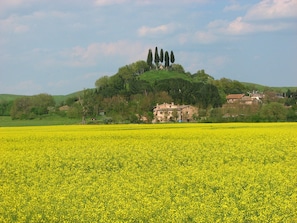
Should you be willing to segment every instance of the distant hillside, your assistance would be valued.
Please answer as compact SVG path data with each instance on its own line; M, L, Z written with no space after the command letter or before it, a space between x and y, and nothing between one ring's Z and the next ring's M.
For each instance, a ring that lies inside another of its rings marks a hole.
M53 95L54 101L55 99L56 104L60 104L65 101L69 98L74 97L76 97L81 94L82 91L76 91L78 92L74 92L66 95Z
M66 98L74 97L80 94L81 91L78 91L70 94L64 95L52 95L57 105L58 104L59 104L66 100L68 99ZM21 95L5 94L0 94L0 103L3 102L13 101L14 100L21 97L23 97L26 95Z
M282 93L283 92L287 92L288 90L293 91L297 91L297 87L274 87L266 86L258 84L245 82L240 82L244 85L250 89L261 91L263 92L269 90Z
M0 103L4 101L12 101L18 98L23 97L22 95L18 95L8 94L0 94Z

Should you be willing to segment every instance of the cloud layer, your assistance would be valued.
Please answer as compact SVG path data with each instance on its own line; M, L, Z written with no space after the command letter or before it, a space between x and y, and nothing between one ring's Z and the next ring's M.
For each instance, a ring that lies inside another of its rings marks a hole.
M292 58L296 58L297 46L296 42L297 26L297 0L265 0L253 1L235 0L217 1L207 0L165 1L147 0L142 1L122 0L92 0L84 2L77 0L54 1L46 0L1 0L0 5L0 73L1 77L0 88L1 93L8 93L29 94L41 92L46 92L54 94L65 94L87 87L93 87L97 78L104 75L114 75L119 67L140 60L146 60L148 49L157 47L175 51L176 63L182 64L186 71L195 72L200 69L205 69L208 73L216 78L226 77L251 82L256 82L268 85L297 85L296 75L297 69L295 63ZM289 76L285 78L277 73L283 70Z

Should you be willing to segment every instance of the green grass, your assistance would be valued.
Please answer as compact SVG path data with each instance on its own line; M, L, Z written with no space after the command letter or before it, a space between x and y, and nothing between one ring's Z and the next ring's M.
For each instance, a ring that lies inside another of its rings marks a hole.
M165 80L163 79L180 78L192 82L192 80L191 76L187 75L188 74L180 73L175 71L161 70L153 70L146 72L140 75L140 79L143 80L147 81L151 83L153 83L156 81Z
M60 125L66 125L79 124L81 123L81 119L72 119L65 117L58 116L54 115L49 115L51 116L46 116L41 118L29 120L12 120L10 116L0 116L0 127L6 127L25 126L41 126Z

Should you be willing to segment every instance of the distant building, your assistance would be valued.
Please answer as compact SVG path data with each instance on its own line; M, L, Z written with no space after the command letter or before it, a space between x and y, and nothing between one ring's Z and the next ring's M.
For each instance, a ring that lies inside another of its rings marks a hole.
M194 120L192 116L198 115L198 108L195 107L190 105L176 105L172 102L173 103L164 103L159 105L159 104L156 105L153 110L154 118L152 122L154 123L161 122L168 122L172 121L183 122L190 122Z
M245 95L243 94L230 94L226 96L227 102L228 103L233 103L241 101L242 99Z
M263 97L263 95L257 94L250 94L249 96L245 96L245 94L230 94L226 96L227 102L228 104L232 104L235 103L251 105L254 104L261 102L262 102L261 100Z

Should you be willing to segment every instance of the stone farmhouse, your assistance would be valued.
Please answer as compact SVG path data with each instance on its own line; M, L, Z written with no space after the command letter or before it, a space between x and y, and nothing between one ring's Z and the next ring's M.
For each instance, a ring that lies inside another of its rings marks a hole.
M179 122L190 122L194 120L193 116L198 115L198 108L190 105L176 105L172 102L173 103L168 103L158 104L154 107L153 112L154 116L153 123L162 122L178 121Z
M247 96L244 94L230 94L226 96L227 102L229 104L237 103L241 104L245 104L250 105L259 103L263 102L260 100L265 96L258 94L251 94L248 96Z

